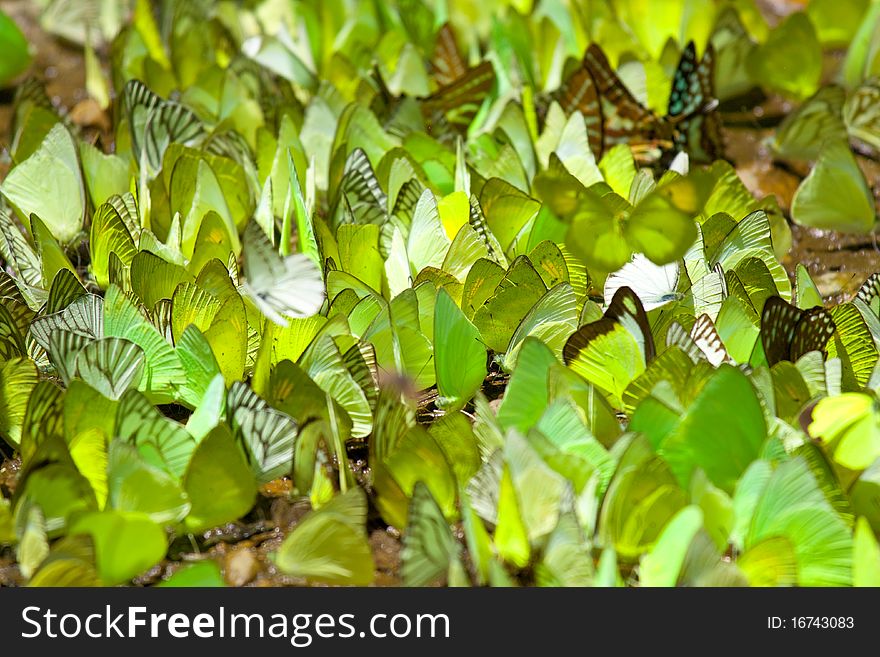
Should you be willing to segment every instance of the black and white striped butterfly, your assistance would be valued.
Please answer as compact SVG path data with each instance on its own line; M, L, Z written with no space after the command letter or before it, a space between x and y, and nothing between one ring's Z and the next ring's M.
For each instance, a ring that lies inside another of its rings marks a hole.
M857 292L856 297L875 312L880 317L880 271L870 275L860 287Z
M673 322L668 329L666 341L668 346L674 345L683 349L694 362L705 360L716 367L725 362L733 362L712 320L706 313L697 318L692 329L689 334L679 322Z
M370 224L382 225L387 217L387 196L382 189L370 162L362 148L355 148L346 159L333 222L337 226L343 223Z
M206 133L201 122L193 112L181 104L161 98L139 80L130 80L125 86L123 94L123 104L131 135L132 149L139 164L146 162L152 172L157 172L161 167L165 151L171 143L178 143L192 145L204 137Z

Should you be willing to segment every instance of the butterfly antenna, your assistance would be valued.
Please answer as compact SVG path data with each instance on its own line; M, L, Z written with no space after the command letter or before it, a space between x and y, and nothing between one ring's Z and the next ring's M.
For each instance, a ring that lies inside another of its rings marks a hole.
M488 344L484 342L481 338L475 338L477 341L485 347L487 351L491 351L491 349Z

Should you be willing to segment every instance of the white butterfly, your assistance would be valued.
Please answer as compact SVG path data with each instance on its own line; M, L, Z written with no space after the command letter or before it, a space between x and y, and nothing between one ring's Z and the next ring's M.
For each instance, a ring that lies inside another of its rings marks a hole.
M680 274L680 270L678 262L660 266L655 264L642 254L637 253L619 270L608 275L604 288L604 297L606 304L610 302L617 290L625 286L631 288L640 299L646 312L682 298L682 294L677 291Z
M251 221L246 227L243 240L244 266L244 283L239 287L266 317L280 326L287 326L286 318L296 318L314 315L321 307L326 296L324 283L320 269L308 256L300 253L282 257L276 252L268 238L256 222Z

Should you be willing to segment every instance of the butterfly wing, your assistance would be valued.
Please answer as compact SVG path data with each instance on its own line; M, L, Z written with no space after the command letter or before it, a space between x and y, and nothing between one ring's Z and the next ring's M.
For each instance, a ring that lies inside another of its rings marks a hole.
M825 309L817 307L809 310L802 310L778 297L768 297L763 309L761 319L761 338L767 363L771 366L783 360L794 362L806 353L815 350L823 351L828 340L835 331L835 327L832 317Z
M710 43L701 61L697 61L695 44L691 40L684 49L674 76L667 109L667 117L675 126L674 146L678 150L688 152L690 158L697 162L711 162L723 156L723 142L719 117L713 110L713 106L716 102L714 95L714 51Z
M450 84L443 87L422 102L422 112L429 130L433 131L435 127L447 125L462 133L466 131L494 84L496 76L491 61L485 61L470 70L462 77Z
M682 325L676 321L673 321L668 328L666 336L666 343L668 347L676 346L682 349L692 361L696 363L703 359L704 355L700 348L697 345L692 337Z
M716 367L725 362L731 362L732 360L711 318L706 313L698 317L693 327L690 335L693 341L700 351L711 364Z
M563 349L563 359L566 365L576 360L581 351L587 347L591 341L602 335L609 333L614 330L618 323L615 320L605 317L590 323L583 325L569 337Z
M418 202L425 188L424 184L416 178L412 178L404 183L399 190L395 200L392 214L402 221L407 227L411 224L413 215Z
M827 342L837 329L830 313L823 308L815 307L804 312L797 326L790 349L792 361L795 361L805 354L811 351L819 351L824 354Z
M642 254L634 254L629 263L607 277L604 288L604 299L612 299L620 288L628 287L633 290L642 303L643 307L646 312L662 306L680 298L677 290L680 274L680 268L677 261L666 265L656 265Z
M157 171L161 166L163 157L168 145L172 143L191 144L200 138L204 133L204 129L201 123L194 113L184 106L177 103L166 101L159 107L151 111L145 127L143 146L150 164Z
M183 105L163 99L138 80L131 80L126 84L123 94L123 102L130 129L133 151L140 162L142 152L149 166L156 172L161 166L164 153L170 143L190 144L205 135L204 127L194 113Z
M722 303L729 293L725 274L720 264L716 264L708 273L693 281L690 291L693 301L695 314L707 314L711 317L716 317L720 311Z
M621 287L614 295L605 313L604 318L615 320L623 325L634 337L641 347L644 355L646 364L651 362L657 353L645 310L639 298L630 287Z
M852 92L847 99L843 109L843 118L849 132L852 136L876 149L880 149L880 80L874 79L863 84Z
M283 258L276 253L267 237L255 222L249 222L243 239L245 283L241 286L243 290L265 316L276 324L287 326L285 317L292 318L311 316L319 310L324 301L325 295L324 283L320 270L310 258L303 254L294 254Z
M356 223L361 224L383 224L386 218L387 198L381 187L370 162L364 151L360 148L355 148L346 160L341 185L341 198L346 200Z
M504 267L507 267L507 260L497 238L491 230L486 219L478 200L473 194L470 198L469 224L474 230L487 249L489 258Z
M130 80L126 83L123 93L123 106L129 126L133 152L139 154L141 150L145 128L151 112L157 108L163 103L163 99L152 91L144 84L138 80Z
M446 574L454 561L458 559L460 549L439 506L424 483L419 481L415 485L410 503L406 530L403 538L401 575L405 585L416 587L426 586Z
M584 65L590 73L597 87L600 99L604 144L605 148L622 143L631 145L641 143L650 142L662 136L664 131L661 119L638 101L626 87L611 67L601 47L594 43L588 47L583 60Z
M667 115L671 117L689 116L701 110L705 101L703 94L704 88L698 71L700 64L697 59L694 41L690 41L683 51L673 78L668 104Z
M561 87L555 92L554 97L559 103L564 112L569 115L577 110L581 113L585 121L590 148L596 160L600 159L604 151L604 137L602 107L597 85L589 68L582 63L565 81Z
M447 86L466 75L468 67L460 51L451 25L447 21L438 32L431 63L431 67L433 76L441 86Z
M791 359L791 344L803 312L779 297L774 296L767 299L762 310L761 321L761 340L768 365L772 366L778 362Z
M876 314L880 317L880 272L876 272L868 277L858 290L856 297L872 310Z
M785 118L776 131L773 141L774 150L785 159L814 160L818 158L822 145L826 140L837 139L844 140L848 139L846 126L843 119L846 96L846 92L842 87L835 85L824 86Z

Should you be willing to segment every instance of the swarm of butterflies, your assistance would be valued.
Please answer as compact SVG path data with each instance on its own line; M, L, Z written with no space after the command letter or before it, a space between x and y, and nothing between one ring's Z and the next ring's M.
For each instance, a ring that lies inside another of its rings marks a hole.
M225 583L208 538L252 535L265 521L271 496L310 504L256 576L265 583L429 586L837 586L880 584L880 367L880 273L869 277L853 299L829 308L803 265L790 276L780 262L790 243L789 223L774 199L754 199L725 158L724 104L761 94L795 93L803 103L774 133L776 154L816 162L795 199L794 215L828 218L849 204L850 229L874 225L873 196L856 163L879 133L862 115L880 62L863 37L880 29L876 2L853 24L839 25L802 13L771 29L749 3L669 1L660 15L639 18L633 2L564 3L300 2L131 2L127 13L104 15L108 4L52 1L42 24L86 50L88 93L106 99L112 132L78 126L51 101L37 78L18 83L7 149L9 168L0 185L0 435L15 476L0 479L0 551L16 560L13 584L212 586ZM851 34L846 83L814 89L785 80L746 77L775 55L768 47L805 28L817 44ZM370 535L378 532L399 545L399 567L375 561ZM828 201L828 184L855 192L847 200Z

